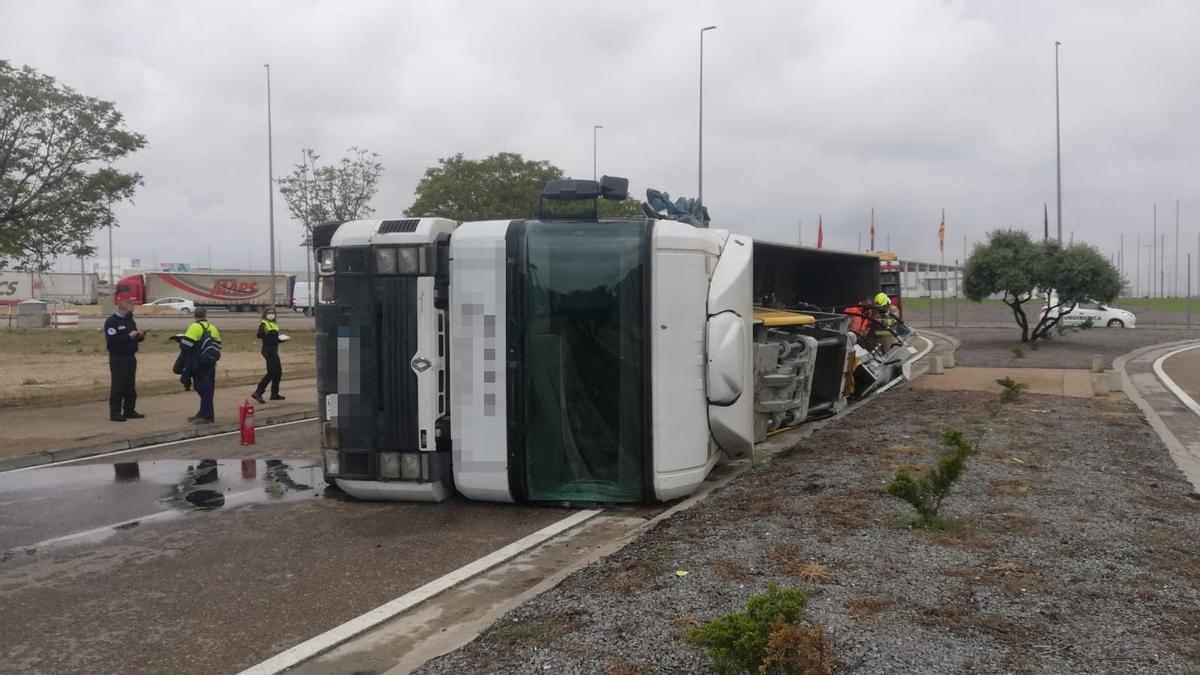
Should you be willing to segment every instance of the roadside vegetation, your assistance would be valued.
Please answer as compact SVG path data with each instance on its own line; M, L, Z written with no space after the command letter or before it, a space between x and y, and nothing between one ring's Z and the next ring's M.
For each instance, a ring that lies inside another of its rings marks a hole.
M832 652L834 641L822 625L803 623L807 596L799 589L783 588L771 583L766 593L753 596L749 599L746 610L721 617L689 631L685 641L705 648L718 673L762 673L786 675L817 675L833 672L835 664Z
M914 477L912 468L906 466L899 469L887 489L888 493L906 502L916 510L918 515L915 526L924 529L947 529L948 523L940 518L940 511L944 501L955 484L966 470L968 457L978 453L978 449L968 441L960 431L950 428L943 433L942 443L951 449L939 457L932 467L921 471Z
M1001 293L1003 303L1009 307L1023 343L1049 338L1058 325L1060 312L1071 312L1078 303L1086 301L1110 302L1120 293L1121 281L1117 269L1092 246L1080 243L1065 246L1054 240L1034 242L1026 232L1018 230L999 230L989 233L987 242L974 248L963 269L963 282L966 296L973 301L981 301ZM1039 312L1042 306L1049 308L1045 314Z

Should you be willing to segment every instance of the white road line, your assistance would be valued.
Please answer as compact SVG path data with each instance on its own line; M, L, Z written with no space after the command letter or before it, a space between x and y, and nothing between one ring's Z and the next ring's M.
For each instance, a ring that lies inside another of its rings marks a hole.
M299 664L393 618L420 603L496 566L601 513L601 510L583 510L474 561L332 629L297 645L241 672L240 675L274 675Z
M57 537L31 544L12 547L9 551L39 550L59 545L68 544L80 540L97 540L107 538L124 527L134 524L145 524L168 518L185 516L197 513L198 509L181 507L161 511ZM256 502L260 489L237 492L225 495L224 509L230 509Z
M926 342L928 346L922 351L910 360L911 363L914 363L928 354L933 349L934 345L933 341L929 338L919 334L918 337Z
M1167 359L1180 353L1194 349L1200 348L1200 344L1196 344L1178 349L1170 352L1158 358L1153 364L1153 369L1160 380L1185 406L1198 416L1200 416L1200 405L1171 379L1165 372L1162 365Z
M85 461L89 461L131 453L150 450L187 443L240 434L240 431L232 431L150 445L77 458L13 469L5 471L0 471L0 475L34 470ZM271 429L300 423L316 421L316 416L302 419L257 427L256 431Z

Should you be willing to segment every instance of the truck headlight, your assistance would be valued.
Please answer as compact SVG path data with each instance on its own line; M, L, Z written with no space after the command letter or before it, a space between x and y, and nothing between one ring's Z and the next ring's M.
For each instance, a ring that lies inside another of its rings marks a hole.
M325 473L329 475L336 475L340 473L340 464L337 450L324 450L324 457Z
M323 304L333 303L335 298L335 283L333 278L329 277L319 279L319 302Z
M405 247L396 250L398 255L397 265L399 274L419 274L421 271L421 249L414 247Z
M375 248L376 262L376 274L397 274L397 249L388 247L384 248Z
M326 248L318 251L317 255L318 259L318 266L320 273L325 274L333 273L335 268L334 257L334 250L331 248Z
M381 478L390 479L399 479L401 475L401 455L397 452L383 452L379 454L379 473Z
M406 480L420 480L422 477L422 458L420 453L406 453L399 455L400 461L400 477Z

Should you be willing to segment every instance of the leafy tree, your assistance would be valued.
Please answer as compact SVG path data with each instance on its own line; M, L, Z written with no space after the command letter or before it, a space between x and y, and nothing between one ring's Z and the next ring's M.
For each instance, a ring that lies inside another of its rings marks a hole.
M462 153L440 159L438 165L428 168L416 187L416 198L406 212L413 217L435 215L461 221L529 217L536 216L541 193L548 181L563 178L563 171L547 161L525 160L520 154L504 152L478 160L466 159ZM598 215L605 217L637 216L641 213L637 200L614 201L600 199L598 203Z
M113 163L146 145L145 137L126 128L123 117L113 103L86 96L29 67L14 68L8 61L0 60L0 270L13 261L19 268L40 271L47 269L52 259L87 241L96 230L118 224L112 210L114 204L131 198L143 179L139 173L123 173L112 167Z
M374 212L370 202L378 190L379 179L384 169L377 154L356 146L348 149L349 157L343 157L337 164L319 165L320 156L310 149L302 149L303 162L295 166L291 175L277 179L281 193L293 217L302 222L306 227L330 220L351 220L363 218Z
M1090 301L1110 302L1120 291L1119 274L1109 261L1091 246L1081 243L1063 247L1056 241L1033 242L1026 232L1015 230L997 230L989 234L987 243L976 247L967 261L964 270L965 293L970 300L980 301L994 294L1002 294L1003 302L1008 305L1021 332L1022 342L1031 342L1048 337L1059 322L1060 315L1071 312L1079 302ZM1031 330L1024 304L1038 298L1048 310L1041 314Z

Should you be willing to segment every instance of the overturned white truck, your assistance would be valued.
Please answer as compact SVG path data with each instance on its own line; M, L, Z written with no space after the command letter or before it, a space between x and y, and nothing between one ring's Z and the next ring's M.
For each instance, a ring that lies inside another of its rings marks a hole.
M440 501L456 491L469 498L494 501L635 503L672 500L693 492L723 455L744 458L770 432L842 410L848 400L905 379L908 350L894 334L878 340L879 325L857 336L839 309L860 303L878 290L880 264L872 257L754 242L748 237L659 217L597 219L594 200L627 197L623 178L597 181L555 181L546 187L541 218L462 223L438 218L329 222L313 229L320 278L316 311L318 387L326 479L357 498ZM555 216L555 207L581 202L592 208Z

